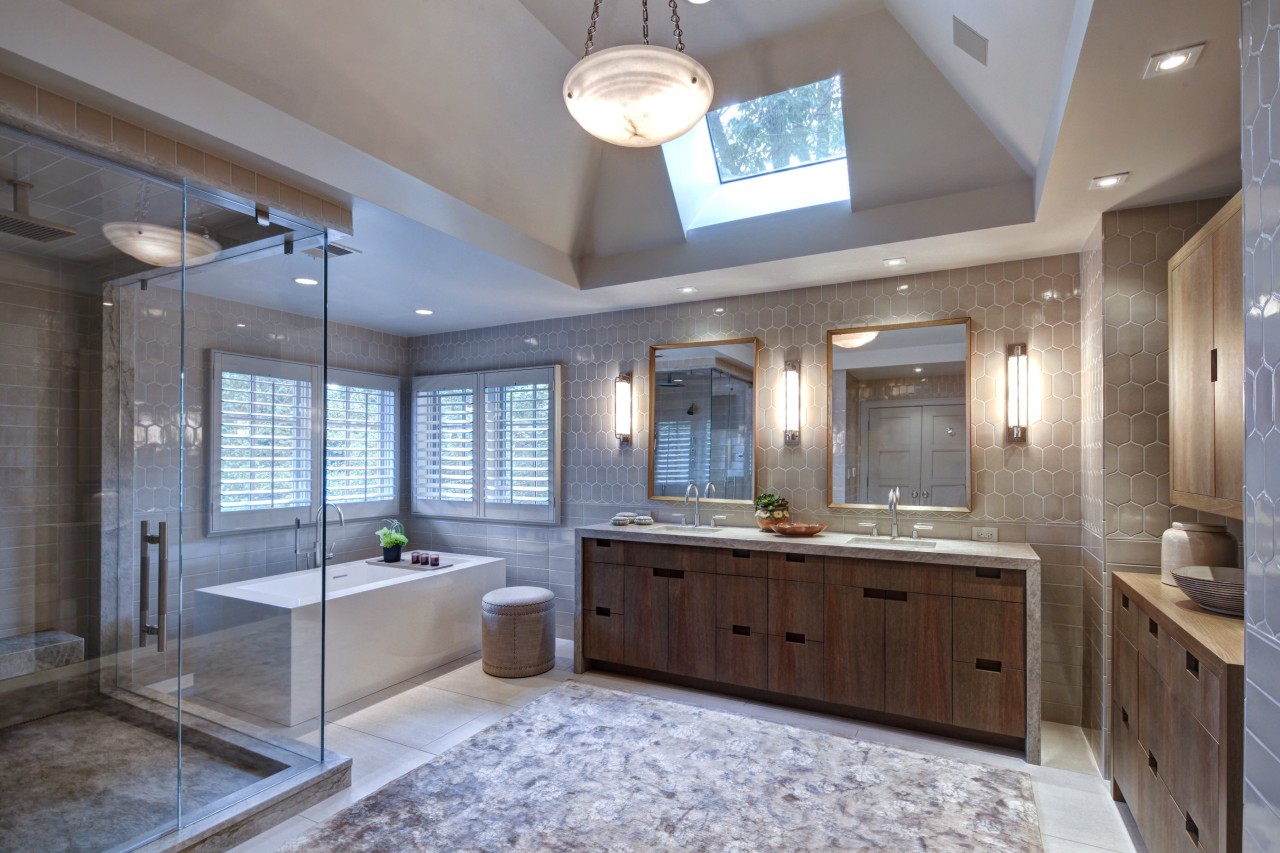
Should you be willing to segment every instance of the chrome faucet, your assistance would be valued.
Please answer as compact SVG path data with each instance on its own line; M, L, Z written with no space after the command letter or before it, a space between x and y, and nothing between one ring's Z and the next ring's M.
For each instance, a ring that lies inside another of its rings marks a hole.
M703 488L702 495L703 499L712 500L716 490L713 482L708 481Z
M693 527L697 529L700 525L700 495L697 485L690 481L686 489L684 500L686 508L689 500L690 492L692 492L694 500L694 520Z
M895 487L889 491L887 507L891 515L891 524L890 539L896 539L899 535L899 528L897 511L899 500L899 488Z
M324 559L332 559L334 556L333 543L329 543L327 553L324 553L324 539L321 527L321 516L325 515L325 521L327 525L327 517L326 508L331 507L338 512L340 528L345 526L345 519L340 506L332 503L323 503L316 513L313 522L316 526L316 536L314 549L315 563L315 568L320 568L323 564Z

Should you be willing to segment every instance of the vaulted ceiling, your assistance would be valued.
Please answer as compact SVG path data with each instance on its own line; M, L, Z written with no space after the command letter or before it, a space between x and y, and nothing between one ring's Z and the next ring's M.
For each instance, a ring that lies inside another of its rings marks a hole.
M387 0L361 5L335 0L223 0L217 4L191 0L6 0L0 11L0 67L170 129L205 145L351 198L356 212L355 244L366 250L342 275L372 283L353 309L382 317L408 299L442 304L429 329L440 330L670 302L676 285L693 283L706 298L885 275L882 258L906 255L912 272L1078 250L1101 210L1230 192L1239 186L1238 4L1233 0L919 0L720 0L679 6L688 50L712 72L717 107L842 74L851 201L683 231L660 150L611 148L581 132L561 104L560 81L583 51L590 0ZM639 2L605 0L596 42L602 46L639 40ZM1162 79L1140 79L1149 55L1199 42L1207 43L1197 68ZM953 15L990 41L985 66L953 44ZM1128 170L1130 183L1108 194L1086 190L1091 176ZM657 44L669 38L666 4L654 0L650 27ZM400 331L428 329L408 318Z

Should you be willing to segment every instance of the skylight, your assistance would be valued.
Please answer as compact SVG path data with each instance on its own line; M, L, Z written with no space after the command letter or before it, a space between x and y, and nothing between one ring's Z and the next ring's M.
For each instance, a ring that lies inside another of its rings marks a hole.
M841 81L838 75L814 83L718 109L683 136L664 144L662 149L681 221L686 233L700 228L788 211L850 201L850 189L845 144Z
M709 112L706 119L721 184L842 158L846 155L840 77L836 75L816 82Z

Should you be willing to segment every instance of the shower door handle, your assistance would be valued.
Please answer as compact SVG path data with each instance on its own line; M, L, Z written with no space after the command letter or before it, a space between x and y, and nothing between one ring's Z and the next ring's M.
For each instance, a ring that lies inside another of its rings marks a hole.
M139 599L139 620L140 624L139 647L146 647L148 635L155 635L157 639L157 651L164 652L166 647L168 592L167 523L163 521L158 523L158 533L150 534L148 521L142 519L140 526ZM157 625L148 624L150 588L150 562L149 549L151 545L159 545L157 596Z

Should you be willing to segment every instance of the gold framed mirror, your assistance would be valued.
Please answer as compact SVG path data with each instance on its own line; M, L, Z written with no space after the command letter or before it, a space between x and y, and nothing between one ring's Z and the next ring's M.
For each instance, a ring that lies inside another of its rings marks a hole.
M828 436L828 506L835 508L884 508L891 488L899 489L900 508L960 512L970 511L972 490L970 392L971 320L964 318L829 330L827 336Z
M683 500L688 484L694 483L705 501L753 504L760 452L759 448L756 392L759 387L759 342L755 337L651 346L649 354L650 395L649 466L649 497L654 500Z

